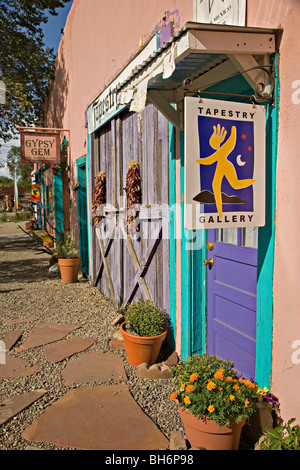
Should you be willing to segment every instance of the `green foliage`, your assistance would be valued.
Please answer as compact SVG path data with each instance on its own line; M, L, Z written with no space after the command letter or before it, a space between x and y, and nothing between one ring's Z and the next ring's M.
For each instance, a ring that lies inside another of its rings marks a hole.
M7 158L7 165L10 175L14 178L15 173L18 181L18 186L20 186L29 189L31 188L31 173L34 167L33 163L21 163L21 156L20 147L12 146L8 153Z
M17 212L17 213L13 215L9 215L6 213L5 213L0 216L0 220L3 222L15 222L26 221L30 220L31 216L31 214L29 211L26 211L22 212Z
M233 364L228 360L222 360L214 356L203 355L190 356L187 361L179 361L177 365L171 370L176 388L176 392L172 393L171 400L177 400L182 409L187 409L199 419L209 418L213 420L218 424L228 426L234 421L240 423L244 417L249 418L254 411L258 398L256 393L258 388L256 384L250 381L238 376Z
M64 232L61 236L59 241L57 242L56 247L57 252L59 257L67 259L76 258L78 255L78 249L77 249L75 241L71 236L69 232Z
M125 316L126 326L129 333L136 334L140 336L156 336L164 332L164 316L162 311L149 300L141 300L135 302L128 306L125 312Z
M296 420L293 418L288 421L288 423L268 431L264 438L260 444L260 450L300 450L300 426L298 425L290 426Z
M10 178L5 176L0 176L0 187L12 187L14 185L14 181ZM0 192L1 194L1 190Z
M15 125L27 126L37 122L42 116L42 110L47 91L50 78L53 78L54 64L55 57L52 49L46 48L44 44L44 36L40 24L47 23L47 14L57 15L57 8L62 7L71 0L0 0L0 79L4 82L6 90L5 103L0 105L0 137L6 142L16 134Z

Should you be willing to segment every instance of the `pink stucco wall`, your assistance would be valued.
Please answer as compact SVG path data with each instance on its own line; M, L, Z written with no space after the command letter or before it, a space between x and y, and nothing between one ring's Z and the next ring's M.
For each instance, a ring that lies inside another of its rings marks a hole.
M274 285L274 326L272 368L272 391L281 398L284 420L294 416L300 419L299 389L300 385L300 364L293 363L300 356L292 346L300 342L298 286L299 272L298 236L299 224L298 209L300 205L300 143L299 134L300 112L300 91L299 30L300 2L296 0L247 0L247 26L283 28L283 34L280 46L280 116L277 173L277 201ZM48 101L45 125L70 129L70 136L72 164L71 177L71 220L77 221L77 201L72 186L76 179L76 159L87 153L87 131L85 127L85 111L87 107L126 64L155 30L160 28L164 20L174 22L175 31L181 29L187 21L193 20L193 0L187 0L113 0L102 2L95 0L86 0L75 0L68 18L58 53L57 60L56 80ZM73 230L78 237L78 231L76 225Z
M247 25L260 27L283 28L283 32L280 48L280 59L279 63L280 85L279 135L278 148L277 175L277 195L276 236L274 278L274 321L272 374L273 382L272 391L282 399L282 412L285 419L296 417L299 425L300 419L300 333L299 310L299 243L300 221L299 217L300 197L300 141L299 137L300 123L300 66L299 55L300 51L299 28L300 4L298 0L286 0L282 2L275 0L252 0L247 2Z
M193 20L193 6L191 0L130 0L123 1L119 0L102 1L96 0L88 0L88 9L86 0L75 0L68 17L57 56L56 79L47 106L45 125L61 127L70 130L71 156L74 163L71 167L71 182L76 182L76 159L87 153L87 131L85 127L85 112L87 107L122 69L140 48L152 35L154 31L159 31L163 24L172 21L176 32L180 30L186 22ZM71 211L71 220L77 220L77 199L70 184L72 204ZM73 226L76 236L78 236L78 228Z

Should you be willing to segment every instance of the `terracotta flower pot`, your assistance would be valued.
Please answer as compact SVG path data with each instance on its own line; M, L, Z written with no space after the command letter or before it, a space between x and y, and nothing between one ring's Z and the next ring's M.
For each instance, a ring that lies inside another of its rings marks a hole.
M149 366L155 363L157 359L163 342L166 336L167 332L167 328L165 326L165 330L162 334L155 336L140 336L131 334L125 331L124 327L125 323L124 321L120 327L121 333L123 337L124 341L127 359L128 363L134 366L137 366L142 363L147 363L148 367Z
M229 427L223 426L221 427L212 420L208 419L205 421L201 419L197 419L197 417L191 413L179 407L179 414L183 422L185 430L186 438L190 442L191 447L195 447L199 446L203 447L207 450L238 450L241 432L246 420L245 418L239 423L234 423Z
M77 281L79 269L80 267L81 259L82 258L79 257L75 258L68 259L64 258L60 258L58 259L58 263L60 268L61 280L65 283L74 283Z

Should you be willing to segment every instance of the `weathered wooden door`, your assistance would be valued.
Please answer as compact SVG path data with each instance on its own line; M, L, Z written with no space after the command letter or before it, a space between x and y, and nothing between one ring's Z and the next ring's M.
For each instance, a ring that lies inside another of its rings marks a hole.
M207 354L214 354L223 359L229 358L234 364L239 373L248 378L255 379L256 328L256 297L257 275L257 228L229 229L208 230L209 249L207 251L207 293Z
M124 112L95 134L93 146L93 180L99 171L104 171L106 176L106 208L101 221L94 231L93 256L93 272L95 285L120 308L140 298L150 299L167 312L169 308L169 254L168 221L168 121L152 105L147 105L141 116L134 113ZM137 161L140 166L142 195L138 221L139 231L133 234L127 233L126 220L126 177L129 164L133 160Z

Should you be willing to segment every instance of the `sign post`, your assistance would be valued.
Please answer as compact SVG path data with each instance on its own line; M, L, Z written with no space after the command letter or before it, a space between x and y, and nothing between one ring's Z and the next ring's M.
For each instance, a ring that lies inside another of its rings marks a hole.
M254 227L265 225L265 111L264 106L215 100L186 97L185 102L185 228L190 230L195 229Z

